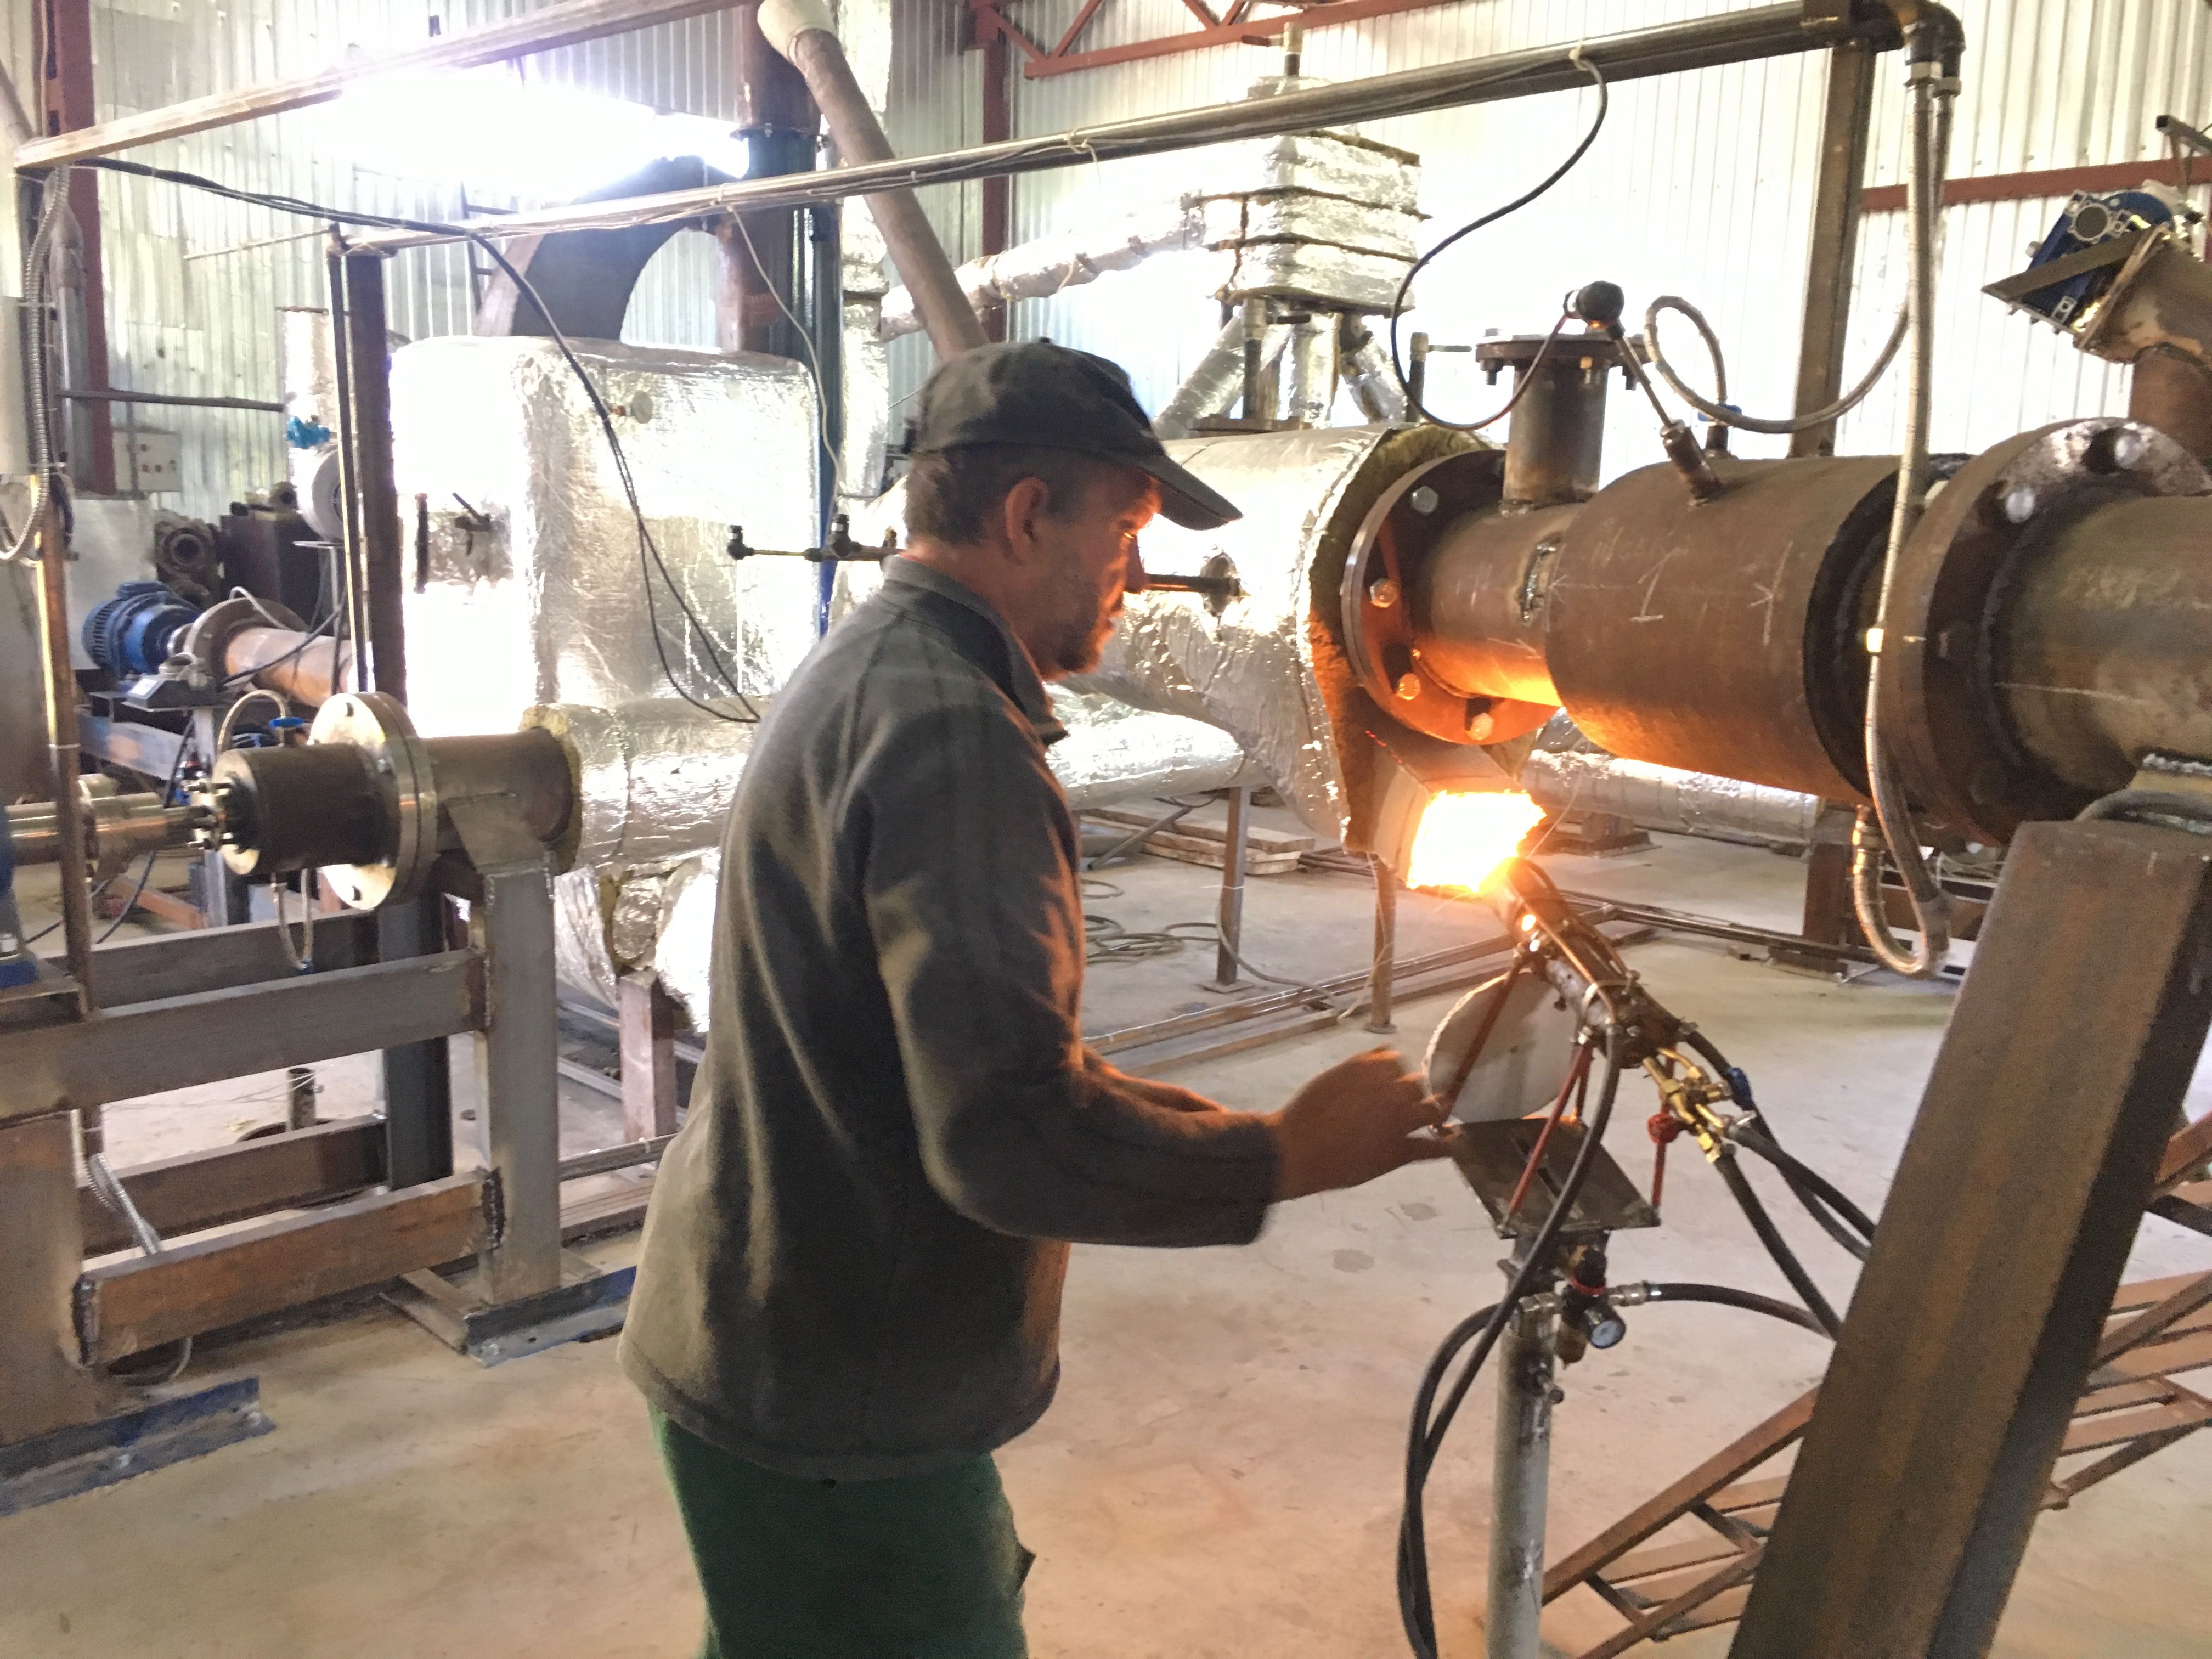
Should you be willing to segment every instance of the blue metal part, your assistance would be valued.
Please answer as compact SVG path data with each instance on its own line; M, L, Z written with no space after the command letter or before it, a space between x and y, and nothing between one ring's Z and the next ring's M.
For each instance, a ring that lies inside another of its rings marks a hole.
M34 981L39 976L39 963L26 942L13 890L15 866L11 840L4 812L0 812L0 989L8 989Z
M2099 195L2079 191L2072 196L2029 263L2027 270L2143 228L2172 223L2173 208L2158 195L2145 191L2128 190ZM2063 326L2102 295L2118 273L2117 265L2083 273L2022 297L2018 303Z
M291 448L305 450L318 448L329 442L333 435L331 429L319 422L295 416L288 421L285 434L288 444Z
M146 580L122 583L114 598L94 608L86 618L82 635L85 652L97 665L119 677L155 673L169 656L176 639L199 613L161 582Z
M248 1376L100 1420L0 1448L0 1517L98 1488L270 1432L275 1425L259 1407L258 1379Z

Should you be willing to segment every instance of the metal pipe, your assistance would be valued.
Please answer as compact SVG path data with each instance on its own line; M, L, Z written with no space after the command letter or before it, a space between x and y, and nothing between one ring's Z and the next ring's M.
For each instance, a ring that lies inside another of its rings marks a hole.
M1595 63L1612 82L1823 49L1852 40L1895 40L1895 27L1887 18L1808 17L1802 3L1770 5L1580 41L1553 44L1239 101L1106 124L1055 135L1018 138L919 157L849 164L799 179L775 179L471 221L465 234L507 238L538 235L554 230L677 222L736 209L798 204L1127 158L1553 92L1589 84L1579 62ZM362 239L358 246L388 249L459 240L458 234L395 230Z
M834 21L816 0L765 0L759 9L760 27L770 43L800 70L844 159L863 164L895 162L895 153L856 79L834 32ZM890 258L914 298L940 362L988 343L985 331L960 288L949 259L910 188L890 188L868 196L870 210L890 248Z
M1244 386L1247 333L1245 319L1241 313L1224 325L1216 340L1154 417L1154 430L1164 439L1186 437L1198 421L1220 414L1237 398ZM1286 348L1291 336L1288 325L1277 325L1268 331L1260 348L1262 365Z
M369 686L404 704L406 700L404 605L407 578L404 531L394 472L390 405L389 341L382 254L355 252L344 257L352 459L360 517L359 542L363 591L360 605L366 635L356 635L356 672L361 669L364 638Z
M1500 1336L1496 1353L1497 1389L1486 1650L1488 1659L1539 1659L1553 1393L1553 1317L1531 1298L1516 1310Z
M362 670L365 659L358 558L361 524L351 392L350 331L345 283L344 255L335 241L325 260L339 474L340 538L335 562L339 590L334 596L343 623L342 632L352 649L352 689L366 689Z
M251 677L254 683L301 704L319 706L340 689L349 671L353 653L336 638L319 637L297 630L270 627L240 628L223 642L223 665L227 680Z
M58 395L64 400L87 403L112 403L238 410L283 413L286 406L283 403L231 397L174 395L114 389L100 390L76 389L61 391Z
M1914 23L1909 76L1911 101L1911 163L1907 182L1911 343L1905 426L1889 537L1879 586L1863 727L1864 758L1873 808L1863 809L1854 839L1852 888L1855 912L1871 945L1886 966L1909 977L1927 978L1939 972L1949 944L1947 900L1925 863L1910 810L1894 776L1882 729L1880 653L1887 643L1896 573L1924 505L1929 479L1937 224L1953 98L1956 96L1955 63L1940 59L1934 21L1923 17ZM1881 872L1884 850L1900 872L1921 937L1909 947L1891 933L1882 901Z
M1242 915L1244 892L1246 830L1250 794L1249 787L1240 786L1228 792L1223 875L1217 911L1218 939L1214 989L1229 989L1239 983Z
M76 984L75 1006L79 1017L90 1016L94 1007L91 964L94 944L82 802L77 786L80 764L76 708L77 687L71 664L65 568L66 550L57 503L50 494L43 501L39 537L40 616L45 643L45 693L66 963ZM98 1151L94 1117L86 1118L86 1151Z
M1817 795L1748 783L1720 775L1649 764L1595 751L1553 752L1538 750L1524 761L1519 781L1537 804L1555 813L1577 811L1612 814L1651 830L1793 845L1848 844L1852 817L1848 810L1831 807Z

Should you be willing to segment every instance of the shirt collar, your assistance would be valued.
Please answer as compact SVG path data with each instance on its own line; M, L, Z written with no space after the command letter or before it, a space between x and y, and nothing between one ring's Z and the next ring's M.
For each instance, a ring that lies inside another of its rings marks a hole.
M926 564L902 556L893 556L882 562L886 588L912 586L958 604L988 622L1005 644L1011 682L1006 689L1042 742L1048 745L1068 734L1054 714L1048 695L1025 647L1012 634L995 608L965 584Z

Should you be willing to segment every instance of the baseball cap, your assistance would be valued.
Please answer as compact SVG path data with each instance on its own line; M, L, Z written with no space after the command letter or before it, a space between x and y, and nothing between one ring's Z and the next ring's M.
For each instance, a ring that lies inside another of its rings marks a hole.
M1158 483L1163 515L1184 528L1211 529L1243 516L1237 507L1169 458L1120 365L1097 356L1042 341L975 347L939 365L921 389L909 453L927 454L983 445L1030 446L1063 449L1138 468Z

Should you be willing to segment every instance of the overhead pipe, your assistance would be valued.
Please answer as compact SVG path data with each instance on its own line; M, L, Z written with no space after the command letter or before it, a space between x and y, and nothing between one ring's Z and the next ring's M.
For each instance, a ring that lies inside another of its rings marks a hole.
M836 36L833 21L817 0L763 0L758 13L760 28L768 40L803 75L845 162L862 164L895 162L896 155ZM951 264L911 188L892 188L868 196L869 207L941 362L986 343L987 336L955 276Z
M765 179L486 218L451 231L395 230L359 238L355 246L388 249L441 243L475 234L509 240L560 230L677 222L720 212L911 191L915 186L1008 176L1528 96L1587 85L1589 63L1614 82L1820 50L1856 40L1893 46L1899 32L1887 15L1809 17L1802 3L1774 4L1573 42L1554 44L1033 137L1015 138L909 159L895 159L881 138L872 156L863 156L840 137L845 164L804 177ZM768 0L762 11L764 31L773 13L788 26L805 5L797 28L809 34L825 32L826 20L804 0ZM815 95L838 131L820 87Z

